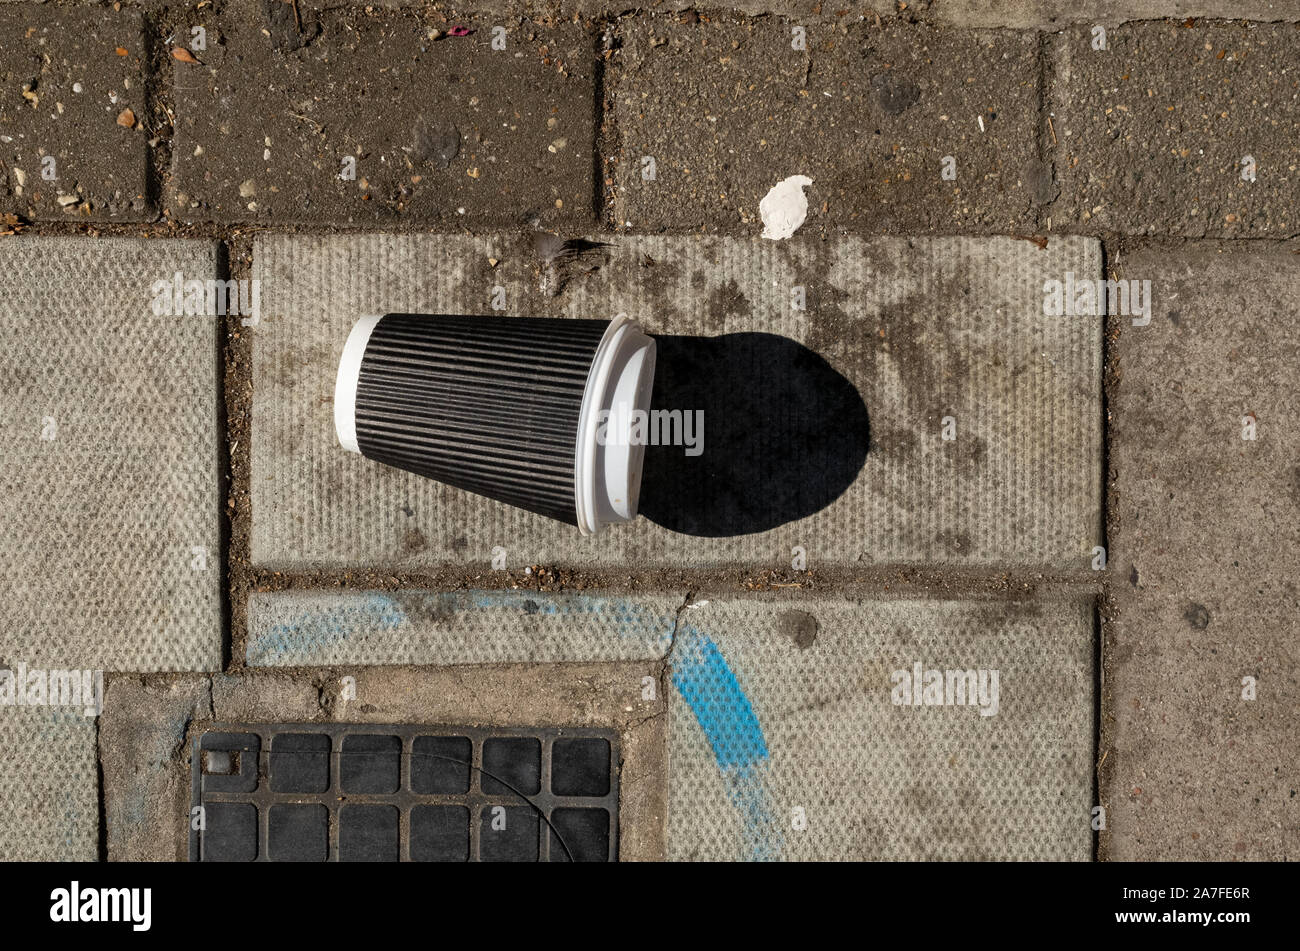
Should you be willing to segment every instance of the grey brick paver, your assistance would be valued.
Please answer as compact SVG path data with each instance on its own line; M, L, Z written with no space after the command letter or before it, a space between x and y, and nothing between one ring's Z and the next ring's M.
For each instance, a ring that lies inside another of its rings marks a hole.
M1293 24L1197 23L1192 27L1168 22L1131 24L1107 31L1107 50L1094 50L1088 28L1071 28L1050 40L1054 79L1049 100L1056 142L1051 149L1060 196L1050 209L1054 226L1136 234L1226 237L1280 237L1300 233L1300 159L1293 144L1300 138L1300 33ZM1242 177L1251 167L1253 161L1254 181Z
M405 12L357 17L341 12L321 13L320 33L300 48L275 48L279 33L263 36L255 19L209 17L210 44L197 63L173 62L177 120L168 208L180 220L260 221L376 224L401 220L452 226L545 224L584 225L592 221L595 41L576 25L548 27L510 21L504 50L493 50L493 19L469 19L470 36L429 39L429 32L448 24Z
M158 133L155 117L148 111L146 52L142 20L138 11L7 5L0 7L0 197L0 212L59 221L143 221L155 217L148 195L148 139Z
M781 20L680 25L675 18L642 18L628 23L612 86L619 145L615 174L617 226L643 231L702 228L730 233L758 234L759 202L778 181L795 174L810 176L808 228L868 231L1015 232L1035 230L1036 207L1051 198L1049 170L1038 161L1036 145L1039 94L1036 37L1031 33L948 30L919 25L857 23L846 29ZM796 27L806 31L806 50L793 49ZM654 181L646 181L647 159L655 161ZM955 168L955 179L943 178L945 167Z
M1300 361L1300 337L1292 318L1300 304L1295 255L1284 252L1188 250L1173 252L1153 247L1124 258L1123 276L1151 280L1156 307L1147 327L1116 320L1120 371L1111 408L1117 530L1112 542L1114 612L1106 657L1112 698L1114 758L1107 790L1110 858L1125 860L1288 860L1300 855L1300 776L1295 757L1295 711L1300 708L1295 620L1300 614L1300 438L1295 425L1300 416L1295 377ZM1245 677L1255 678L1257 700L1242 699ZM1247 416L1256 424L1255 439L1242 439Z

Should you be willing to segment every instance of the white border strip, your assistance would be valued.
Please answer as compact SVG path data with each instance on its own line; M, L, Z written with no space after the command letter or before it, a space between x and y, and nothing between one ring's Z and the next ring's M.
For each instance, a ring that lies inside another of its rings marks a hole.
M576 517L580 532L585 535L597 533L602 526L596 499L596 475L597 435L601 405L618 351L617 340L621 339L629 325L635 326L630 317L621 313L612 319L606 329L594 355L588 377L580 410L574 472Z
M360 369L370 336L375 326L383 319L383 315L368 315L359 319L350 332L339 364L334 397L334 418L337 437L343 449L360 454L356 430L355 407Z

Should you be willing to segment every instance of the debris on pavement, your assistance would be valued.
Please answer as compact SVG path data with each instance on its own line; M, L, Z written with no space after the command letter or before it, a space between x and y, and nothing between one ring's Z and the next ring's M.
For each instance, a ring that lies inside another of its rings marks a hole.
M808 209L808 201L803 189L814 182L806 175L794 175L783 180L773 187L760 202L759 209L764 226L762 237L774 240L782 240L791 236L805 221Z

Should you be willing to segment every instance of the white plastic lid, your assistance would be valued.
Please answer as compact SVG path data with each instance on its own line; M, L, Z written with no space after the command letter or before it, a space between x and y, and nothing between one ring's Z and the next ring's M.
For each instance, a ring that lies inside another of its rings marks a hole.
M372 331L382 318L382 314L361 317L349 334L338 369L334 400L334 418L337 437L342 448L360 454L357 438L355 412L358 381L362 360Z
M633 421L639 413L642 418L641 432L648 435L648 414L652 395L656 348L654 340L640 330L639 326L623 313L613 318L598 347L588 377L580 414L575 460L575 504L579 529L585 534L597 533L606 524L631 521L637 514L645 446L644 439L632 442Z

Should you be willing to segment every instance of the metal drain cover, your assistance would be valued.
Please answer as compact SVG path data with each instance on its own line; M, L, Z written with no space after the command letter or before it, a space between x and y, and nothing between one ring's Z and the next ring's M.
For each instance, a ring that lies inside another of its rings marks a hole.
M616 732L591 728L527 729L329 723L325 724L217 724L194 737L191 760L192 804L201 820L190 824L190 861L617 861L618 749Z

